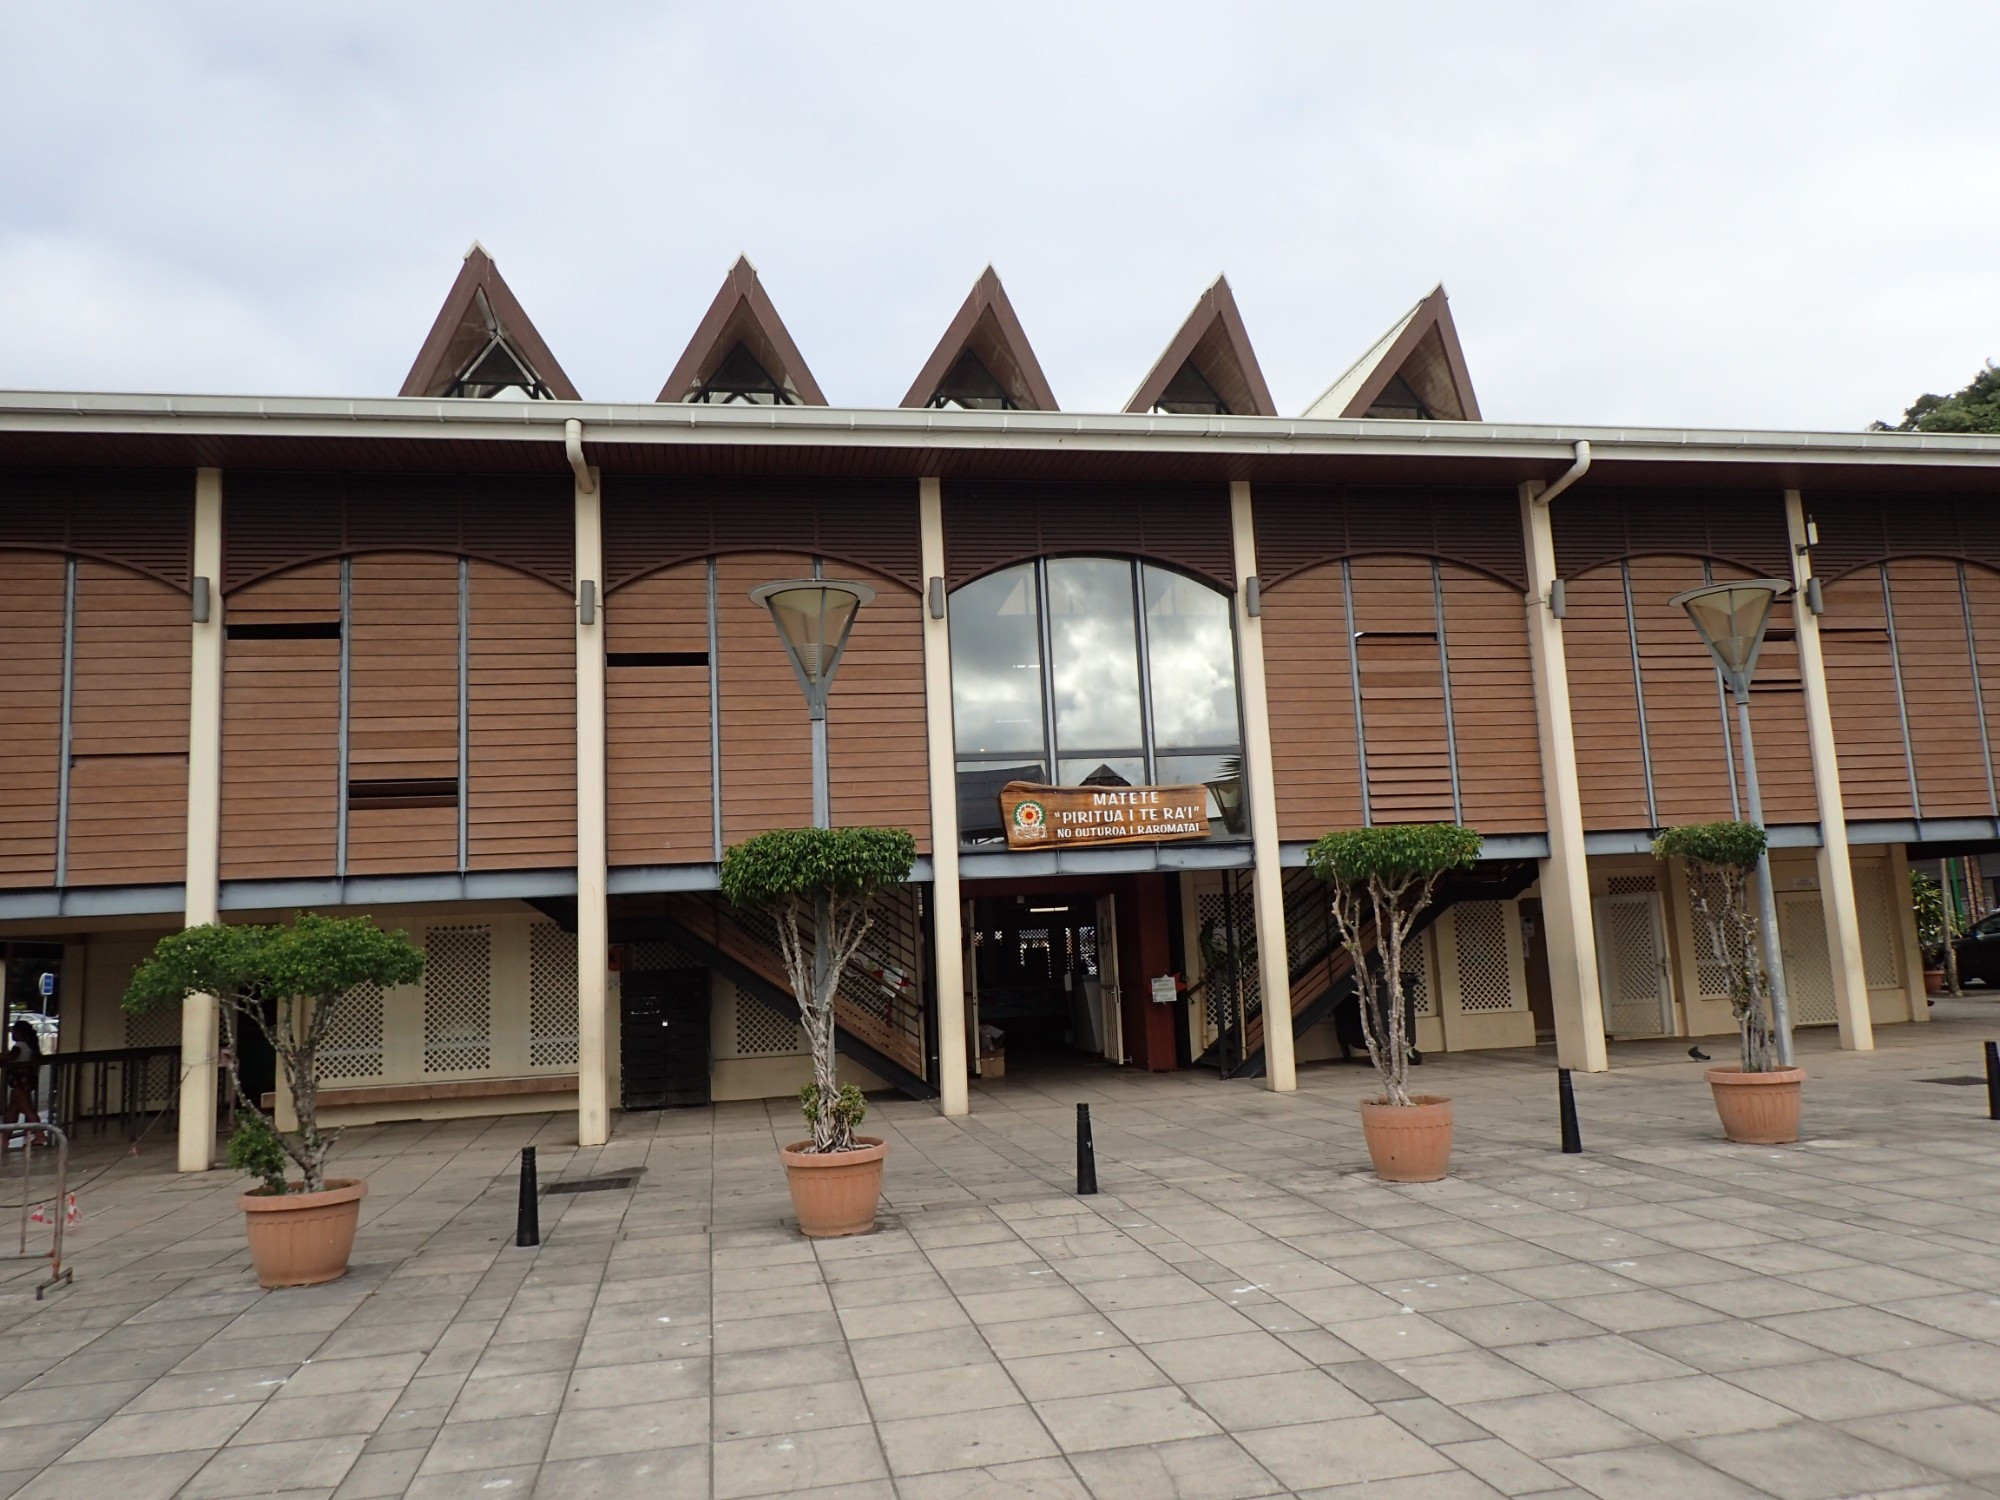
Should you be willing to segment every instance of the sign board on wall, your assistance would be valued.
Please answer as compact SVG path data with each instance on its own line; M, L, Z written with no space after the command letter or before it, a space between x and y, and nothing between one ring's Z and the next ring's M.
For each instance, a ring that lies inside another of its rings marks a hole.
M1011 781L1001 791L999 803L1010 849L1039 849L1206 838L1209 833L1206 786L1058 787Z

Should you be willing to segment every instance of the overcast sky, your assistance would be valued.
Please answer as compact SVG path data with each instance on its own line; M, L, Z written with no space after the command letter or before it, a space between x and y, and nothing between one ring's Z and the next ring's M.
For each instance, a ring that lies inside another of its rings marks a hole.
M2000 347L2000 162L1993 149L2000 7L1957 4L1088 4L450 4L137 3L0 7L0 388L393 395L474 237L485 244L586 399L651 400L734 257L748 252L831 402L893 406L984 265L996 265L1065 409L1118 410L1215 274L1227 272L1281 412L1297 413L1436 281L1445 282L1485 415L1500 420L1852 429L1968 380Z

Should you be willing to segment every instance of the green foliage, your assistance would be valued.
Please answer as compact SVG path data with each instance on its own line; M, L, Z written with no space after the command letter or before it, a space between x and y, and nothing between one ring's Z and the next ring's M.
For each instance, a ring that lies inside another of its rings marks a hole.
M1903 419L1892 427L1878 421L1872 429L1880 431L2000 434L2000 367L1989 361L1965 388L1948 396L1924 393L1906 410Z
M304 911L288 926L206 924L164 937L133 975L122 1003L134 1015L177 1003L194 994L212 995L223 1008L232 1039L248 1024L262 1033L279 1059L298 1123L296 1141L275 1131L236 1073L237 1046L231 1048L231 1077L240 1114L260 1121L269 1140L301 1169L303 1191L316 1193L324 1188L324 1166L334 1140L320 1131L317 1120L319 1048L349 993L366 983L386 988L414 983L422 974L425 956L402 932L383 932L365 917L335 919ZM264 1141L258 1140L256 1161L269 1162Z
M285 1176L288 1159L282 1140L272 1126L261 1114L246 1112L239 1116L236 1127L229 1140L227 1158L230 1167L242 1173L261 1179L263 1192L281 1196L286 1190Z
M1468 867L1477 861L1483 840L1477 832L1455 823L1381 825L1326 834L1307 849L1308 864L1320 878L1334 884L1355 885L1377 880L1389 886L1434 877L1449 871Z
M1658 859L1678 857L1698 863L1743 871L1755 868L1767 845L1766 831L1761 826L1743 822L1726 821L1704 824L1683 825L1664 830L1654 841L1653 852Z
M762 834L725 850L720 877L723 893L738 906L779 906L795 898L811 899L818 896L864 896L907 880L916 857L915 840L906 830L879 828L844 828L836 829L781 829Z
M826 1137L851 1143L854 1132L866 1117L867 1105L863 1093L854 1084L843 1084L829 1096L818 1083L810 1083L801 1088L799 1096L802 1112L815 1140Z

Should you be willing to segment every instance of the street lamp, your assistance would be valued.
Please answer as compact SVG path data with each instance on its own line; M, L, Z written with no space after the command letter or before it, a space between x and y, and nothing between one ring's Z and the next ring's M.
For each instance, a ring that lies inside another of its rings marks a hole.
M1682 592L1668 602L1682 606L1714 657L1729 687L1737 710L1749 821L1762 828L1764 820L1752 735L1749 701L1750 683L1775 601L1792 586L1785 581L1767 578L1724 583ZM1762 944L1771 986L1773 1021L1779 1065L1794 1065L1789 1005L1768 849L1759 856L1755 877L1762 915Z
M875 599L874 589L863 583L818 579L793 579L766 584L752 590L749 598L768 607L807 699L812 731L814 827L830 827L830 799L826 707L831 684L859 608Z

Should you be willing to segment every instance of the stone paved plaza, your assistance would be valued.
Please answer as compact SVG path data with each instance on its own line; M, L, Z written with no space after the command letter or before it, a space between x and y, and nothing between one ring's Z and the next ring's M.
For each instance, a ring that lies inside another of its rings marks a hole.
M1728 1146L1685 1043L1616 1048L1613 1072L1577 1080L1587 1154L1559 1155L1551 1053L1435 1057L1421 1081L1458 1101L1454 1177L1434 1186L1386 1187L1367 1173L1355 1106L1371 1075L1352 1066L1307 1068L1295 1097L1194 1073L1143 1077L1096 1068L1016 1079L983 1090L968 1121L889 1100L870 1119L893 1143L880 1233L816 1246L795 1236L774 1148L796 1132L789 1106L740 1105L624 1117L609 1147L580 1152L562 1115L373 1127L346 1136L339 1165L371 1185L352 1274L327 1288L261 1294L249 1272L231 1175L173 1176L170 1142L83 1151L75 1284L36 1304L19 1265L0 1267L0 1495L75 1500L245 1496L814 1496L821 1500L951 1500L988 1496L1160 1500L1299 1494L1405 1500L1527 1495L1625 1497L2000 1496L2000 1125L1986 1121L1984 1089L1920 1081L1977 1075L2000 1001L1940 1002L1934 1025L1883 1029L1874 1056L1840 1055L1826 1032L1801 1037L1810 1077L1805 1141L1782 1150ZM516 1152L537 1144L544 1183L637 1173L631 1189L546 1196L540 1249L513 1248ZM1093 1105L1102 1194L1074 1197L1073 1104Z

